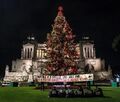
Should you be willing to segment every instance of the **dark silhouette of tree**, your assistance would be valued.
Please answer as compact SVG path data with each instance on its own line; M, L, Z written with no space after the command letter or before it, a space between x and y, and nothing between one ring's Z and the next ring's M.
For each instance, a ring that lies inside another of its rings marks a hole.
M112 43L112 47L114 50L114 51L118 52L119 51L120 53L120 34L118 35L114 38Z

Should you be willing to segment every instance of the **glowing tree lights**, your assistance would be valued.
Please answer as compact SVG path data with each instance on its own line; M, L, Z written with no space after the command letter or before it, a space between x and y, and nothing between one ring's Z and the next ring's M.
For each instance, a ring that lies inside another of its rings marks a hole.
M47 69L46 74L60 75L73 74L77 73L77 66L76 61L75 61L78 56L76 49L76 44L74 42L75 35L72 32L72 30L69 25L65 18L65 16L63 14L63 8L60 6L58 9L58 13L56 18L55 18L53 26L52 24L52 29L51 33L48 33L47 36L47 59L48 57Z

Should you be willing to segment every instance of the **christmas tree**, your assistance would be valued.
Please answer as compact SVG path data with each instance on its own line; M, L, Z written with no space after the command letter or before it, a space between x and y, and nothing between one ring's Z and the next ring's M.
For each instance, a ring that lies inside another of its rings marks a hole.
M74 74L78 73L78 68L76 60L79 56L76 50L76 44L74 42L75 35L72 32L72 30L69 25L65 18L65 16L63 14L63 8L60 6L58 9L58 13L56 18L55 18L53 26L52 24L52 29L51 33L48 33L47 36L47 43L46 41L47 47L47 58L48 60L46 68L47 68L46 74L57 75L61 75Z

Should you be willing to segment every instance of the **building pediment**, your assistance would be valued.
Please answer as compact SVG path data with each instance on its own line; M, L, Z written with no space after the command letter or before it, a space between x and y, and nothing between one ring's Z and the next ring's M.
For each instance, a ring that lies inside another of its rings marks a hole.
M33 44L29 43L25 44L22 46L33 46Z

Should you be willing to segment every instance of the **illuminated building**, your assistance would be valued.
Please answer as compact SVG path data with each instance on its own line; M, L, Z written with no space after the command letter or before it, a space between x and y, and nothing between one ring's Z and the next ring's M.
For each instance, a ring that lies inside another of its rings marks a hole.
M102 59L96 57L96 53L95 49L94 42L89 39L89 37L84 37L83 40L76 44L75 45L72 41L74 37L74 35L72 35L72 31L65 19L62 12L63 9L60 6L58 13L57 18L56 16L54 27L53 25L52 38L50 34L47 35L47 40L48 38L47 44L45 43L41 44L37 42L36 43L35 37L31 36L28 37L26 42L23 45L21 52L21 58L16 60L17 61L12 61L12 68L11 72L9 72L9 68L7 65L5 73L4 81L24 81L28 82L37 81L38 78L43 76L48 74L51 71L47 70L47 63L51 64L52 62L52 65L56 66L56 70L55 67L53 67L51 69L51 65L49 66L50 70L55 71L56 71L55 74L60 75L64 75L64 71L66 70L67 74L80 74L93 73L95 77L94 79L97 80L102 79L110 79L112 75L112 73L110 67L108 71L106 71L104 60L100 60ZM57 32L62 29L66 33L67 31L68 35L65 35L66 39L65 41L67 45L62 41L64 39L57 39L59 35L60 32ZM71 66L76 66L77 69L75 73L72 72L74 72ZM60 62L60 60L62 61L64 60L64 64L63 62L61 66L56 59L56 57ZM65 46L67 46L63 48L66 50L62 50L61 52L61 46ZM70 52L71 49L71 52L76 56L74 56L66 51ZM50 52L53 51L52 56L48 53L52 53ZM62 21L63 24L58 24ZM60 46L59 41L60 43L62 42L62 44ZM66 48L71 47L69 50ZM52 48L52 47L54 47L54 52ZM63 59L63 60L59 59L59 57ZM57 69L58 71L59 69L59 73L57 73ZM70 62L68 65L68 60ZM64 68L63 69L64 66L68 68ZM46 74L46 70L48 73ZM51 56L51 58L48 57ZM69 69L68 66L69 66L70 66ZM65 53L64 55L62 54ZM61 56L56 56L59 55ZM64 24L64 28L63 26ZM67 30L68 28L68 32ZM58 50L59 48L59 52ZM75 50L75 54L74 52ZM65 61L66 59L66 63Z

